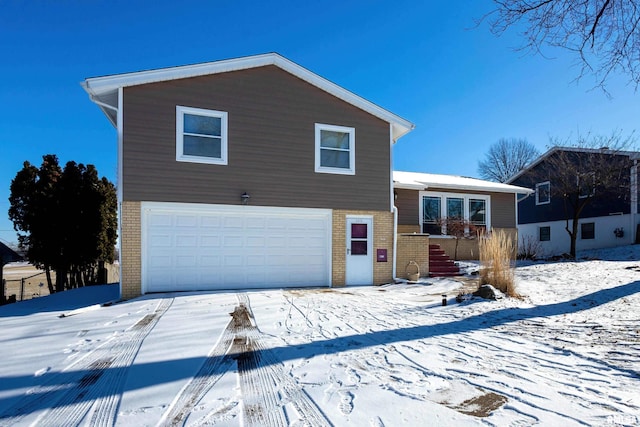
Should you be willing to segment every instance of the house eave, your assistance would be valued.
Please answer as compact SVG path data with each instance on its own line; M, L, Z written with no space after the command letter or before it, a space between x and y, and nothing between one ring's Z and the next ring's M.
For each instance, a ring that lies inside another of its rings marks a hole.
M113 98L120 87L127 87L193 77L223 73L271 65L276 66L348 103L357 107L391 124L394 142L415 128L415 125L407 120L347 90L276 53L264 54L212 62L112 75L85 79L81 84L93 102L106 98ZM106 116L114 123L105 108L101 107Z

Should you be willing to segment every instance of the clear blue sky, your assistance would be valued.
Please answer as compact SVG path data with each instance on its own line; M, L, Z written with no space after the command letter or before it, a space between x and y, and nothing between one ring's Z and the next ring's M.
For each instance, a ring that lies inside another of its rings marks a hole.
M72 0L44 1L3 0L0 4L0 241L17 241L7 214L10 182L26 160L40 166L42 154L58 154L62 165L70 160L97 166L99 173L116 182L116 131L79 85L84 78L231 58L274 51L343 87L415 123L416 129L399 141L394 150L394 167L398 170L477 176L477 163L490 145L502 137L523 137L544 151L551 136L566 138L579 132L609 133L616 128L627 133L637 128L640 116L640 97L622 76L614 76L610 86L611 100L601 90L591 90L594 81L571 82L579 71L565 52L549 51L550 60L513 51L521 42L514 30L497 39L484 24L475 28L475 20L493 8L491 0L460 0L456 2L397 0L393 2L368 0L321 2L293 1L169 1Z

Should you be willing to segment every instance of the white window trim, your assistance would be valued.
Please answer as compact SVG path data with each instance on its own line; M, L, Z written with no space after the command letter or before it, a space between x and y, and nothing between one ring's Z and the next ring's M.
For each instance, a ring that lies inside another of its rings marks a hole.
M182 162L202 163L207 164L228 165L228 112L181 106L176 106L176 160ZM221 154L220 158L215 158L202 156L184 155L184 114L190 114L202 116L220 118L221 120Z
M315 173L324 173L350 175L355 175L355 128L342 126L315 123ZM347 133L349 134L349 168L326 167L321 165L321 132L322 130Z
M441 218L447 218L447 213L446 198L455 198L464 199L464 221L470 221L469 202L470 199L477 199L485 201L485 226L487 230L491 230L491 206L490 202L491 198L489 195L481 194L455 193L420 191L418 200L419 204L419 222L420 230L423 230L423 197L440 197L441 201L440 205L441 213ZM445 234L438 236L431 236L445 238L450 236ZM443 226L443 234L446 230L444 226Z
M536 205L541 205L550 204L551 197L550 190L550 181L544 181L546 182L537 183L535 189L535 199ZM547 201L540 202L539 199L539 187L544 186L544 185L548 185L549 186L548 199Z

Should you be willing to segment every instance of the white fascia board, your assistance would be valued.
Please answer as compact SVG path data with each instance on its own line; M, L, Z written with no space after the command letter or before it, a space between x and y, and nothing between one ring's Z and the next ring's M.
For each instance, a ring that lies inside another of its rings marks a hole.
M397 189L419 190L427 190L428 186L426 184L418 183L406 183L394 182L394 188Z
M276 53L258 55L206 63L144 71L107 76L90 78L80 83L94 101L103 95L117 91L118 88L206 75L242 70L270 65L274 65L346 102L359 108L391 124L393 129L394 141L415 128L414 124L382 108L289 60Z
M514 186L503 187L483 186L479 185L479 186L472 185L466 186L457 185L439 184L435 184L431 186L434 187L455 190L477 191L486 192L520 194L520 193L529 194L534 192L533 190L522 187Z
M434 188L456 190L476 191L506 193L531 193L534 191L527 188L482 180L475 178L451 175L435 174L416 172L394 171L394 184L395 188L417 189L418 187L425 188Z

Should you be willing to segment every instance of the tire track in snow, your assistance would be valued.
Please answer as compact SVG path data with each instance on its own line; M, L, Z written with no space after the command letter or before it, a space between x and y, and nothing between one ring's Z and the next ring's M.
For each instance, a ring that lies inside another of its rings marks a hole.
M183 387L169 407L159 422L157 426L176 426L183 425L186 421L189 415L195 406L218 381L225 373L231 369L233 361L228 355L230 349L233 343L235 333L234 318L232 317L215 346L210 351L204 364L190 381Z
M158 426L180 426L186 423L193 409L232 366L237 363L239 381L242 397L242 412L244 424L248 426L264 426L284 427L292 424L284 407L291 405L299 417L296 421L312 427L331 425L309 397L292 377L287 375L281 362L264 343L262 334L256 326L251 312L249 299L246 294L238 294L239 304L231 315L231 319L218 342L210 352L206 362L190 382L182 389L158 424ZM220 408L195 421L195 425L208 424L223 416L233 405L227 404L228 409Z
M122 334L111 338L81 359L75 361L60 372L48 378L45 383L29 391L27 395L1 415L2 425L14 425L38 409L45 409L32 425L41 426L79 426L90 412L93 412L90 425L95 426L110 426L114 424L126 374L136 355L143 341L172 303L174 299L163 299L157 305L153 313L144 316Z

